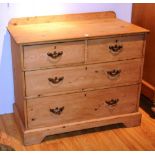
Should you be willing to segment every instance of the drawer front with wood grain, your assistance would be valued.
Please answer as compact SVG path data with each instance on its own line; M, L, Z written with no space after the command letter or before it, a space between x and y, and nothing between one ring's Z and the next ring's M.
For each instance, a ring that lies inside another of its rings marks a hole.
M78 41L76 42L59 43L51 44L34 45L30 46L24 46L24 68L30 70L42 68L51 67L62 65L78 64L83 63L84 63L85 49L85 42L83 41Z
M118 37L102 39L90 40L88 42L88 54L87 59L88 63L95 62L102 62L113 61L130 59L135 58L139 58L143 56L144 36L142 35L138 35L134 36L130 36Z
M76 122L105 117L116 115L118 115L135 112L137 111L138 103L138 99L139 85L133 85L131 86L121 87L106 89L99 90L95 91L91 91L80 93L68 94L41 98L31 99L27 101L28 126L30 128L44 127L46 126L59 125Z
M140 82L141 78L141 71L142 63L141 59L134 59L136 60L121 61L109 63L105 63L92 65L88 65L75 67L62 68L52 69L33 71L27 72L25 73L26 85L26 95L29 96L44 96L44 94L57 93L69 91L73 91L86 89L93 88L91 89L103 87L105 88L108 87L112 87L127 84L131 84L135 83Z

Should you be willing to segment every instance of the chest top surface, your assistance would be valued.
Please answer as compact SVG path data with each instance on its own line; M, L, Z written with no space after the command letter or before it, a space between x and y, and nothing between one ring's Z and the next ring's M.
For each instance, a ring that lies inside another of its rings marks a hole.
M148 30L126 22L116 18L116 16L114 12L109 11L109 12L86 13L76 14L59 15L49 16L36 17L20 18L13 19L9 22L8 29L8 30L16 42L16 43L23 44L37 43L51 41L70 40L81 39L99 37L103 37L116 35L131 34L140 33L144 33L148 32Z

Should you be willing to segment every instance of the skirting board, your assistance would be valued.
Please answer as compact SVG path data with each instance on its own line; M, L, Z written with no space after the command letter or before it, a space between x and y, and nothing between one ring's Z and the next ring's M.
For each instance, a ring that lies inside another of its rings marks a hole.
M74 131L96 127L112 124L122 123L127 127L132 127L140 125L141 121L141 113L139 112L114 116L102 118L97 119L93 119L84 121L71 123L55 126L48 127L36 129L25 129L19 116L19 113L14 103L14 108L15 118L18 125L21 131L23 137L24 143L24 145L29 145L41 143L46 136L62 133L73 131Z
M141 90L142 94L148 98L153 102L155 102L155 87L153 86L149 83L144 80L142 80L142 86Z

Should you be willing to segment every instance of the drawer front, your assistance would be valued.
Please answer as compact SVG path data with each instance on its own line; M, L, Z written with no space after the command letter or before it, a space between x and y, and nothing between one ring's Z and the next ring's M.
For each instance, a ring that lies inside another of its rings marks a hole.
M60 43L54 44L35 45L29 46L25 46L24 49L24 68L27 69L35 69L47 67L57 66L61 65L70 64L82 63L84 62L84 58L85 46L84 41L79 41L77 42Z
M130 84L138 82L141 80L141 71L142 63L141 59L134 59L136 60L121 61L110 63L105 63L93 65L82 66L74 67L62 68L52 69L33 71L27 72L25 73L26 85L26 95L29 96L41 96L45 94L52 93L71 91L86 89L91 88L108 87L112 87L125 84Z
M98 118L124 114L129 113L136 112L137 110L139 89L139 85L133 85L131 86L121 87L115 88L105 89L94 91L89 91L87 92L62 95L47 97L32 99L28 100L27 102L28 126L29 128L46 127L44 126L60 125L75 122Z
M144 37L143 35L139 35L137 36L133 36L119 37L115 38L103 39L89 40L88 43L88 55L87 59L88 63L95 62L102 62L113 61L130 59L135 58L139 58L143 56Z

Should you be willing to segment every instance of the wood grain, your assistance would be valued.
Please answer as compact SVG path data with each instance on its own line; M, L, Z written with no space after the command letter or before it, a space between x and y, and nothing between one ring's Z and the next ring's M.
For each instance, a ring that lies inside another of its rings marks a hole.
M22 61L23 63L22 59L23 61L22 54L22 47L18 46L15 42L13 38L11 36L11 40L12 56L12 60L14 65L13 67L14 83L15 100L15 103L20 112L19 112L23 122L24 123L26 122L25 109L24 107L26 103L24 99L25 93L25 85L24 76L24 72L22 72L23 66Z
M115 124L122 123L127 127L130 127L139 126L141 121L141 113L137 112L133 113L131 113L119 115L102 118L103 117L96 119L92 119L78 122L63 124L64 125L53 126L41 128L26 130L24 133L24 143L25 145L29 145L41 143L46 136L58 134L72 131L76 131L84 129L87 129L95 127L103 126L111 124Z
M142 77L142 71L144 58L145 40L147 30L120 20L116 18L115 13L111 12L92 13L84 14L38 17L15 19L10 21L8 28L12 38L12 52L14 59L15 75L16 99L19 102L14 104L14 109L16 120L21 131L25 145L29 145L39 143L47 136L55 134L112 124L122 123L127 127L140 125L141 119L141 115L138 111L139 104L138 102L141 88L140 84ZM115 102L110 97L117 97L118 94L121 100L117 99L120 103L113 109L107 107L99 108L102 100L109 98L110 103ZM61 52L61 59L53 64L49 63L47 59L47 52L54 52L52 51ZM116 56L109 56L101 51L109 52L109 50L116 52L118 47L121 48L121 52ZM52 113L61 114L59 118L55 115L51 118ZM115 46L110 49L109 46ZM117 139L118 143L121 140Z
M95 128L90 130L80 131L72 133L67 133L59 135L52 136L48 138L43 143L29 146L24 146L22 143L22 138L17 137L21 135L15 122L13 114L4 115L4 116L0 115L0 133L1 137L0 139L0 143L12 146L14 148L17 150L33 150L31 151L40 150L55 150L59 151L68 150L103 150L121 150L142 150L155 150L155 119L151 118L146 112L141 109L140 110L142 113L143 117L142 118L141 126L136 127L132 128L123 128L119 125L105 126L106 127ZM10 131L6 130L6 129L9 125ZM11 136L11 132L17 132ZM5 125L3 120L3 119L5 120ZM9 120L11 120L11 125Z
M24 46L24 69L28 70L29 69L33 70L34 69L38 69L50 67L55 67L65 65L80 64L84 63L85 49L85 42L83 41L78 42L74 41L76 42L71 42L52 44L47 44L28 46ZM53 54L55 52L57 53L62 52L62 55L56 58L53 58L47 55L49 53Z
M92 88L97 88L104 87L102 88L118 86L120 85L137 83L141 82L141 76L140 76L142 64L141 59L136 59L134 60L122 61L106 63L89 65L84 66L70 67L66 68L52 69L33 71L27 72L25 73L26 85L27 89L26 90L26 96L43 96L44 94L48 94L58 92L56 93L67 91L72 91L85 89ZM108 74L106 73L109 71L114 70L112 69L121 70L121 72L119 76L113 79L110 79ZM53 83L48 81L48 78L54 78L56 77L64 77L64 78L61 82L57 84L53 84Z
M149 83L144 80L142 80L142 91L141 91L143 95L144 95L148 98L153 102L155 101L155 87Z
M155 51L154 53L155 46L154 42L155 34L155 23L153 22L151 22L155 20L155 4L151 3L148 3L144 4L133 4L132 20L132 24L133 23L148 29L150 30L150 32L146 39L146 50L144 66L143 80L145 81L142 88L142 93L147 97L153 102L155 102L155 90L154 92L155 86L155 72L154 67L155 63L154 58L155 60ZM142 10L144 11L141 11Z
M68 40L86 38L99 37L117 35L131 34L148 32L148 30L141 28L137 26L123 21L115 18L98 18L99 14L97 15L95 20L94 18L89 20L80 20L80 19L72 21L73 20L65 21L59 21L44 23L38 23L36 24L32 23L20 25L15 25L9 24L8 29L11 35L12 35L16 42L20 44L45 42L49 41L53 41Z
M25 17L18 19L20 18L15 18L10 20L9 25L21 25L30 24L47 23L52 22L65 21L69 21L86 20L93 20L97 18L99 19L108 18L116 18L116 16L115 12L111 11L106 11L102 12L85 13L75 14L70 14L60 15L44 16L27 17Z
M3 144L12 146L16 150L25 150L24 146L23 145L21 134L18 129L18 127L15 121L14 116L13 114L6 114L4 115L0 115L0 143Z
M137 58L141 58L143 55L144 40L144 36L142 35L134 35L136 36L131 36L115 37L111 38L101 39L88 40L88 57L87 59L88 63L97 62L101 62L114 61L130 59ZM108 48L111 46L116 46L114 45L121 46L122 46L122 49L121 49L116 52L114 52Z
M62 95L53 96L49 97L39 98L28 100L27 104L28 104L27 108L28 116L28 126L29 128L33 128L51 126L81 121L98 118L102 117L106 117L121 114L135 112L139 109L136 108L138 103L138 98L139 97L134 94L138 94L139 89L139 85L135 85L131 86L121 87L101 90L78 93ZM64 107L62 113L58 114L56 114L50 111L50 109L54 109L58 107L59 108ZM111 101L112 99L114 100L118 100L118 102L112 106L111 106L106 103L107 101ZM126 100L126 99L128 95L129 100ZM73 101L73 97L74 99L74 104Z

